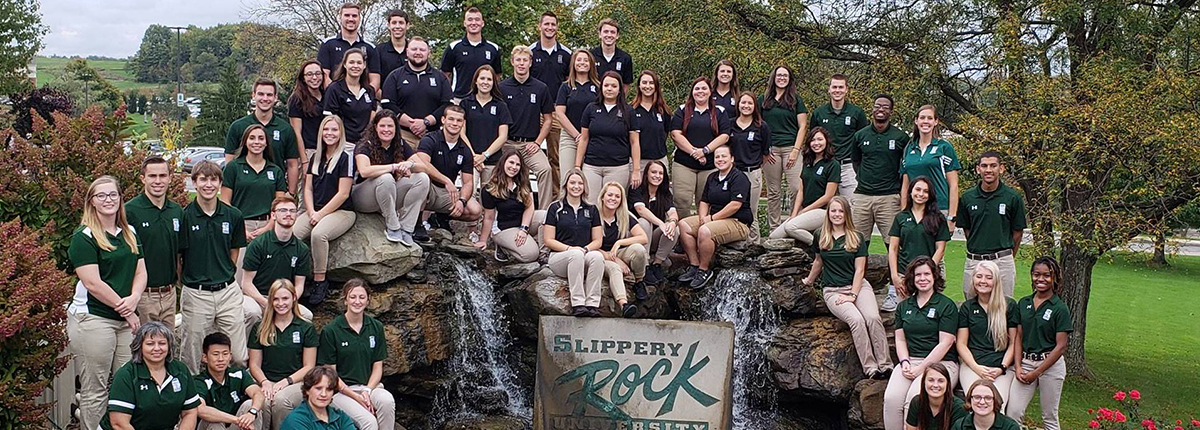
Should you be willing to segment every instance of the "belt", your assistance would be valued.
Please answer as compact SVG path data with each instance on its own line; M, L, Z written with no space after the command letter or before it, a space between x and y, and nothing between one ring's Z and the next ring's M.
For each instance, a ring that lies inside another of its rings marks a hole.
M244 219L246 220L259 221L264 221L269 219L269 214L265 214L255 217L248 217Z
M167 285L151 287L146 287L145 291L153 293L163 293L171 291L174 286L169 284Z
M1022 355L1023 359L1026 359L1034 361L1044 361L1048 357L1049 353L1034 353L1024 352Z
M511 141L523 143L530 143L535 141L535 139L531 138L521 138L513 137L515 138L510 138Z
M747 173L751 172L755 170L759 170L761 168L761 164L756 166L748 167L742 168L744 167L736 167L735 165L735 168L743 172Z
M202 291L213 292L222 290L227 287L231 283L227 282L221 282L223 283L209 284L187 284L186 287L196 289Z
M976 254L968 252L967 257L972 260L995 260L1012 255L1012 249L1006 249L994 253L986 254Z

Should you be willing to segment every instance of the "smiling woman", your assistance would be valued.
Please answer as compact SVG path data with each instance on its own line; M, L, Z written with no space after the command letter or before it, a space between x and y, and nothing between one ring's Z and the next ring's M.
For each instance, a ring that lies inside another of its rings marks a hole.
M201 399L196 390L187 367L180 361L174 359L175 338L172 332L160 322L149 322L138 329L132 340L132 360L124 365L114 373L108 404L108 412L98 426L104 430L120 430L146 428L169 428L178 423L179 427L185 429L195 428L197 421L197 409L201 404Z

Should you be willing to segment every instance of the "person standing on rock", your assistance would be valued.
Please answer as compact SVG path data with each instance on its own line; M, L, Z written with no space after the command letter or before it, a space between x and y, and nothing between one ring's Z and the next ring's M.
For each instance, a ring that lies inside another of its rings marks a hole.
M628 199L633 212L637 213L639 226L648 234L650 241L648 250L651 254L645 282L658 285L667 280L661 265L668 260L678 238L678 222L679 218L672 199L669 174L664 161L652 159L643 170L644 182L638 187L629 189Z
M1046 430L1059 430L1058 410L1066 371L1064 355L1068 345L1069 334L1073 331L1072 318L1066 303L1059 296L1062 290L1062 271L1057 261L1050 257L1040 257L1034 261L1031 270L1033 294L1020 299L1017 304L1018 317L1017 338L1015 355L1021 359L1015 366L1015 380L1009 394L1010 399L1005 414L1016 420L1022 420L1027 406L1036 391L1039 395L1042 419Z
M864 280L869 243L869 238L862 235L854 229L849 202L844 196L837 196L832 199L811 251L814 259L810 274L800 281L805 286L813 286L819 276L821 280L821 292L824 301L831 313L849 325L857 354L864 374L875 379L883 378L892 368L886 335L879 313L874 293L868 281Z
M964 402L952 393L949 371L939 363L933 363L925 371L921 378L921 386L920 393L910 401L911 407L906 416L904 430L947 430L956 422L969 414L964 407Z
M599 191L598 203L601 222L603 229L603 238L600 251L605 260L604 266L609 284L622 315L627 318L634 317L638 306L628 303L625 284L632 281L634 293L640 302L649 298L644 279L646 270L646 233L628 211L624 185L614 182L608 182Z
M729 146L719 146L714 152L715 172L707 177L699 203L698 214L683 219L679 226L681 240L690 265L686 272L678 278L680 282L687 282L692 289L704 288L716 275L710 266L718 245L744 240L749 236L749 227L752 223L750 195L751 185L747 175L734 167L736 162Z
M587 107L599 99L599 79L591 54L583 49L576 49L571 56L572 70L565 82L559 86L555 100L554 117L562 128L559 138L558 159L550 161L558 163L560 173L573 169L577 156L577 144L581 131L581 120Z
M313 258L313 287L308 304L314 307L323 302L328 292L329 283L326 277L330 242L347 232L354 224L356 217L350 198L353 179L353 164L345 151L346 143L342 120L335 116L326 116L321 125L321 144L310 161L304 188L304 210L297 219L294 230L297 237L303 240L309 239Z
M909 182L920 176L927 176L934 184L932 194L939 197L937 209L945 215L949 223L949 231L954 232L956 223L955 216L958 210L959 188L958 171L962 168L954 147L949 141L940 138L941 129L936 107L932 105L925 105L920 107L914 121L915 125L911 141L905 151L905 155L901 162L900 172L902 180L901 189L909 189ZM907 206L908 196L901 194L901 207Z
M734 155L736 168L748 175L751 185L748 203L751 209L753 222L750 227L750 236L756 243L760 237L757 213L762 189L762 165L770 158L770 127L763 121L757 99L752 92L743 92L736 96L736 113L732 122L729 145Z
M951 233L944 215L937 209L939 197L935 194L932 182L928 177L919 176L909 184L907 207L903 211L896 215L891 224L889 234L888 259L892 285L897 288L898 298L906 298L914 292L904 290L904 273L910 262L921 256L930 257L942 267L946 244L951 238Z
M568 281L573 317L595 317L600 315L601 285L604 274L604 257L599 251L603 238L600 216L596 206L586 203L587 185L583 172L578 169L564 171L563 198L551 204L547 212L543 233L544 244L550 251L548 266L556 276L565 277Z
M821 126L813 128L809 133L803 156L803 163L796 195L790 217L771 232L770 238L775 239L791 237L806 245L813 244L813 232L819 228L827 217L826 208L837 192L841 177L840 170L841 166L836 160L829 133Z
M415 149L404 142L397 136L397 121L394 113L386 108L377 114L362 143L354 148L354 164L356 168L355 183L351 190L351 200L355 211L363 213L381 213L385 221L385 236L389 241L402 243L409 247L415 247L417 238L428 238L420 217L430 186L430 179L426 172L431 168L415 156Z
M1015 342L1019 315L1014 300L1003 295L998 286L1003 284L1002 275L997 265L990 261L982 261L975 267L973 279L975 297L967 300L960 306L956 347L960 360L960 386L971 386L976 380L983 379L993 382L1002 393L1008 394L1015 376L1010 367L1016 360L1013 346Z
M964 267L963 287L965 299L974 297L971 279L974 268L980 261L994 261L1001 270L1003 293L1008 297L1013 297L1016 271L1014 258L1017 254L1026 224L1026 212L1023 197L1019 192L1003 183L1001 177L1005 170L1000 154L995 151L986 151L980 157L976 168L981 180L976 186L966 190L958 201L957 223L962 227L967 240L967 257Z
M856 218L855 224L861 234L870 236L877 227L886 244L890 244L888 238L894 220L901 209L901 178L899 168L910 138L906 133L891 123L894 102L892 96L887 94L877 94L874 99L871 115L872 123L856 132L851 139L851 158L857 177L857 185L851 198ZM889 286L887 297L880 309L893 312L899 300L895 284Z
M760 100L763 119L771 131L771 158L767 159L763 168L765 172L768 221L771 231L782 223L781 214L786 196L793 196L799 193L801 164L797 163L805 147L804 139L808 133L808 111L801 96L796 91L796 77L792 69L784 64L774 68L771 80L764 95ZM789 185L787 195L781 188L785 176Z
M284 419L302 400L302 391L299 383L316 364L317 348L319 341L316 328L309 319L302 316L297 292L292 284L284 278L272 282L269 292L270 306L262 321L254 324L249 332L249 372L262 389L265 399L265 406L270 412L272 419L271 430L279 430Z
M632 127L639 130L638 135L640 154L640 165L636 167L641 174L651 161L658 161L665 166L669 161L667 157L667 140L669 136L671 121L671 111L667 108L661 87L661 83L658 74L650 70L645 70L639 75L637 89L632 108Z
M332 404L338 390L338 373L329 366L318 366L305 376L302 383L304 402L288 415L282 424L289 430L358 430L354 421L343 411Z
M298 214L297 204L293 197L285 195L275 198L270 207L272 229L251 241L244 253L243 266L245 273L242 283L243 297L242 306L248 325L252 325L262 319L264 312L268 313L272 305L269 293L270 286L277 280L282 279L291 282L299 297L303 296L305 280L312 274L312 258L309 246L295 236L293 230ZM305 319L311 320L313 315L309 309L299 305L299 311Z
M913 295L900 303L896 311L895 342L900 369L892 373L884 394L883 417L886 430L902 430L905 417L908 413L911 399L918 394L921 384L915 383L932 363L939 363L949 371L950 392L958 379L958 356L954 348L958 323L958 309L953 300L944 295L945 281L936 263L930 257L919 257L908 266L904 280L907 291L911 291Z
M346 282L343 287L346 312L336 318L322 329L318 351L318 364L331 366L341 376L335 383L337 394L333 396L332 405L349 415L359 430L393 430L395 426L395 401L393 395L382 386L383 362L388 356L388 346L382 322L364 313L369 302L369 286L363 279L355 278Z
M546 217L546 211L536 211L529 179L529 173L519 153L513 149L505 149L501 154L498 162L499 170L495 170L488 181L482 186L481 199L484 210L484 217L480 237L475 244L478 249L485 249L490 237L495 246L495 255L498 262L510 262L510 256L520 263L527 263L536 261L539 255L539 230ZM493 226L499 230L496 234L492 234Z

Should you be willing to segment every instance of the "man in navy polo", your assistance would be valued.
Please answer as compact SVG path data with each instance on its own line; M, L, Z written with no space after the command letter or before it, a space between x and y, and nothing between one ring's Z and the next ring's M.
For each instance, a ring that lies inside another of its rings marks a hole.
M451 42L444 52L440 69L450 75L453 88L453 96L456 102L469 94L471 87L471 80L479 67L485 64L489 64L497 71L502 70L501 55L498 45L484 39L481 32L484 25L483 15L479 9L472 7L465 12L463 24L467 34L461 39Z
M374 88L379 88L381 77L380 59L374 45L366 41L360 33L360 7L354 3L346 3L339 10L340 33L324 41L318 49L317 60L325 74L325 86L328 87L331 82L332 71L336 70L341 63L345 52L352 48L362 48L366 54L366 62L369 73L370 85Z
M419 37L413 37L408 43L407 51L408 63L393 71L384 82L381 103L384 108L394 111L398 116L398 123L402 140L415 149L423 136L437 128L443 111L450 103L452 93L450 83L443 74L431 68L428 63L429 49L427 42Z

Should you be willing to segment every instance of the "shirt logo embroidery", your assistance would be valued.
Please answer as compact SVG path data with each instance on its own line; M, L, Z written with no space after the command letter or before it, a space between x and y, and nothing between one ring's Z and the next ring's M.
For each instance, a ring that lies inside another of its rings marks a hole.
M930 154L936 154L938 149L936 146L930 148Z
M661 113L657 113L656 115L658 123L659 122L663 122L662 116Z
M437 87L437 82L435 77L430 77L430 86L433 87Z
M747 140L752 141L754 140L755 135L754 131L750 131L748 134L748 136Z
M827 118L823 118L822 121L822 123L828 123L828 119Z
M929 318L935 318L936 314L936 308L932 308L928 310L927 317Z
M290 264L292 268L295 268L299 257L293 256L291 258Z
M894 150L896 149L895 140L889 140L889 150Z
M1051 317L1052 313L1052 309L1046 309L1043 315L1042 319L1046 321L1049 321Z
M172 386L173 391L177 393L181 392L182 388L181 384L178 379L173 379L171 384Z
M275 176L273 171L267 171L267 176L268 180L275 180Z
M198 231L200 230L200 226L198 225L192 225L191 228L192 231Z
M978 206L976 205L971 205L970 210L974 211L978 209Z
M722 185L722 190L728 190L728 184L727 182L723 182Z
M172 218L173 224L173 228L175 232L178 232L180 228L180 223L178 218Z
M300 332L297 331L292 333L292 339L294 344L298 344L301 343L301 336Z
M370 335L372 336L369 336L369 344L372 349L376 347L376 340L374 335Z
M490 60L492 56L490 51L485 51L485 58L488 60Z
M530 95L530 103L536 104L537 102L537 94L535 93L531 94Z
M564 63L563 62L563 57L560 53L557 57L557 62L560 64Z
M1005 215L1006 213L1006 204L1002 203L1000 205L999 203L998 211L1000 215Z
M845 125L850 126L852 122L852 118L848 116L846 117L845 118Z
M490 109L490 114L494 116L497 115L497 106L491 106Z
M341 346L344 347L349 347L348 342L341 342Z
M405 78L402 82L403 85L405 85L409 84L409 81L406 79Z
M273 135L273 140L278 141L280 140L280 131L278 130L274 130Z
M866 140L862 142L862 146L869 146L871 142Z
M457 161L456 164L461 165L462 165L463 161L463 157L460 153L457 157Z
M819 167L818 168L816 172L816 175L822 175L823 173L823 166L821 166Z
M267 259L271 259L272 258L272 254L267 254L265 258Z
M222 222L222 232L227 235L230 234L230 227L229 222Z
M367 103L372 103L371 98L369 94L366 94L364 100Z
M615 64L615 68L617 71L621 71L622 69L622 63L619 61L618 60Z
M232 399L236 403L240 401L239 397L236 391L232 391L230 394Z
M140 385L140 390L143 391L147 391L149 387L145 384L141 384L143 385Z
M143 222L142 225L144 227L149 227L149 223L147 222Z
M596 87L592 86L593 87L590 87L591 92L595 93L596 91Z

